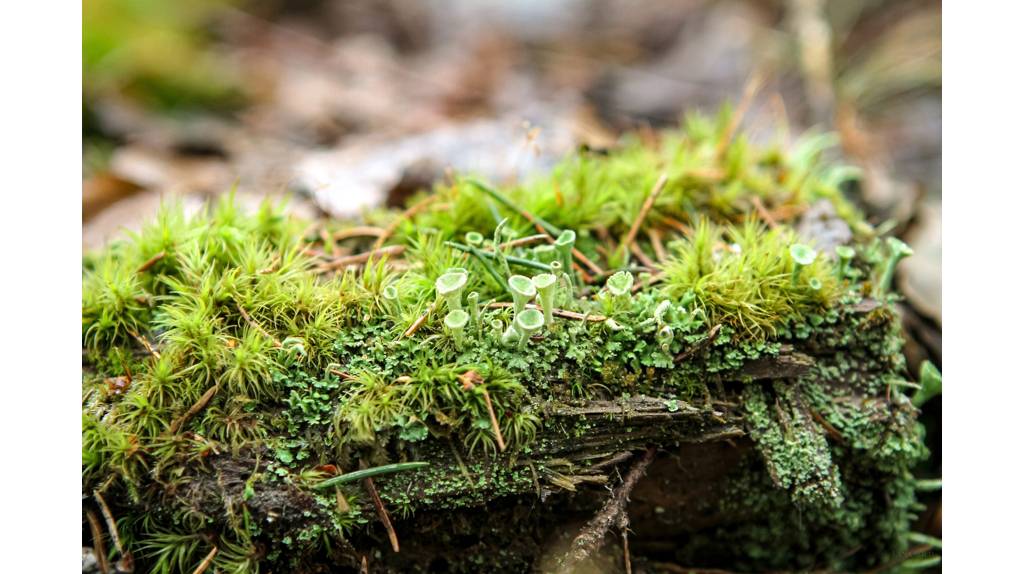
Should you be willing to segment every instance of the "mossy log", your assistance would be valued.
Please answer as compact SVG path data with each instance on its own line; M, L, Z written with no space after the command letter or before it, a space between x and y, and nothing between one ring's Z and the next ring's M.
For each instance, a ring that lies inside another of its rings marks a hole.
M193 221L172 209L137 236L86 258L83 293L83 491L90 538L99 550L113 537L112 555L147 571L320 572L674 571L867 570L891 563L904 553L917 505L912 468L927 455L907 387L899 323L885 282L902 251L885 247L838 192L840 178L817 164L818 145L756 152L733 138L727 113L715 122L693 119L686 134L652 148L636 142L605 157L576 157L549 182L501 192L474 181L440 188L419 206L315 231L267 206L255 215L241 214L230 198ZM811 250L793 231L807 205L822 201L854 249L849 257ZM534 278L547 291L530 309L531 281L518 271L554 275ZM746 211L768 213L765 223L742 221ZM486 198L501 197L506 214ZM616 209L588 209L604 200Z

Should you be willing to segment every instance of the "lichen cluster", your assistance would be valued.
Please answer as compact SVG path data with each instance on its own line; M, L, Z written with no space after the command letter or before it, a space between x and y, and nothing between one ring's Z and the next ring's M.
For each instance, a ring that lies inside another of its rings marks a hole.
M299 222L269 203L254 213L242 213L230 195L192 219L172 204L140 232L85 258L83 265L83 490L117 500L121 536L137 560L156 572L192 571L214 546L213 566L226 571L253 571L272 563L294 571L347 548L376 520L370 499L358 482L316 489L337 474L398 462L425 461L433 465L376 479L382 501L398 521L430 510L469 508L506 496L577 489L573 463L548 455L557 437L592 432L586 419L573 428L551 417L552 406L654 396L670 414L684 407L712 416L712 398L736 398L760 457L732 479L729 503L754 518L727 534L738 563L804 567L817 562L875 564L901 550L914 498L908 471L924 454L914 427L914 411L897 388L893 402L879 402L903 370L886 291L896 247L883 245L839 192L849 171L820 163L823 137L805 139L792 150L756 148L732 131L728 110L714 120L695 116L654 143L628 139L607 154L584 151L568 159L547 178L499 190L472 178L457 179L413 200L423 209L370 212L359 222ZM773 357L790 344L825 352L810 373L765 385L746 376L738 394L722 387L753 360ZM826 200L857 235L851 251L825 252L793 230L807 205ZM859 555L809 541L825 527L842 534L841 542L875 544ZM784 523L794 511L809 513L803 527Z

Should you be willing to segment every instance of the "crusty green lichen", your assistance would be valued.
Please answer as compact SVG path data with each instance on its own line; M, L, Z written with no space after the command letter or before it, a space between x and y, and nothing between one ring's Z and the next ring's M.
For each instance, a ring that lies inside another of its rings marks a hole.
M653 146L630 139L605 156L584 152L566 160L549 178L499 190L464 178L435 188L433 201L410 216L391 211L371 212L360 222L300 222L269 203L249 215L228 196L192 219L172 204L140 232L83 260L83 489L115 499L126 539L139 562L156 572L190 571L216 546L215 568L242 572L272 565L299 572L328 556L356 557L353 547L377 520L371 500L360 483L318 491L314 486L340 472L398 462L427 461L430 467L375 478L376 487L395 520L580 489L609 479L587 470L597 457L653 441L664 447L704 431L718 437L751 436L760 455L731 476L724 505L750 518L721 536L736 567L877 564L903 548L913 501L908 469L925 454L916 430L916 411L900 391L900 340L887 295L875 302L875 278L885 279L885 252L837 188L845 172L819 163L819 139L790 149L759 149L729 135L727 112L715 120L695 116ZM809 247L792 231L800 211L813 201L828 201L857 234L856 256L838 267L832 254ZM808 371L757 380L743 370L757 360L776 360L794 347L817 358ZM626 245L646 197L663 174L666 183L631 245ZM576 459L566 443L605 449ZM664 417L678 426L641 424L644 416ZM461 569L469 570L485 552L467 552ZM571 411L589 400L606 405L588 413ZM700 535L680 545L698 552ZM636 398L646 411L630 422Z

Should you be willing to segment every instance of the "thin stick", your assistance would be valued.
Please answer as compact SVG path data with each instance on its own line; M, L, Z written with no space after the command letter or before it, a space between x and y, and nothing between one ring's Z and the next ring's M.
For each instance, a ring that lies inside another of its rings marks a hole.
M588 258L581 252L577 248L573 248L572 253L575 259L585 266L593 273L597 275L600 275L606 272L602 268ZM580 268L576 267L584 276L584 280L587 282L591 281L587 277L585 272Z
M621 533L623 544L623 555L626 574L632 574L632 569L629 546L629 540L628 536L629 522L628 513L623 512L620 517L617 525Z
M320 265L317 269L321 273L334 270L353 265L367 262L371 259L387 255L392 256L396 256L402 254L405 249L405 245L391 245L386 247L376 248L370 251L358 254L340 257L324 263Z
M165 252L161 251L153 256L145 262L137 269L137 273L143 273L150 269L155 264L166 256Z
M649 258L635 242L629 242L629 251L645 266L653 270L657 265L654 261Z
M168 430L172 434L176 434L187 421L204 409L219 389L219 382L205 392L196 403L192 405L187 412L177 419L172 422Z
M664 273L658 273L651 276L647 281L639 282L632 287L631 291L632 293L636 293L643 289L663 280L664 276Z
M436 302L430 305L425 313L412 323L408 329L403 333L402 337L409 337L416 333L419 329L427 320L435 308Z
M107 504L99 491L100 490L94 490L94 497L99 505L101 512L105 519L107 528L117 551L120 556L125 556L125 552L120 539L117 527L116 522Z
M739 125L761 87L762 81L761 73L754 73L748 80L744 88L744 91L740 101L731 117L726 129L718 143L716 149L715 156L719 161L723 156L727 147L732 140L734 134Z
M160 359L161 357L160 353L154 349L150 343L143 337L138 333L133 330L129 329L128 331L130 335L138 341L151 355L157 359Z
M275 347L279 348L282 347L282 343L274 337L255 321L246 311L241 305L236 302L236 306L242 316L248 324L273 342Z
M214 546L210 552L206 556L193 572L193 574L203 574L212 564L214 559L219 551L218 547Z
M380 250L384 243L394 232L401 223L417 214L439 198L439 195L434 194L427 197L407 209L403 212L393 221L387 226L374 244L373 250Z
M586 315L566 310L556 309L552 309L552 315L568 319L583 320L594 322L602 322L608 318L601 315ZM487 308L510 308L515 305L511 302L493 302L486 305ZM527 304L526 307L539 310L543 309L535 304Z
M659 177L651 191L647 197L632 225L624 241L625 245L631 245L634 241L639 230L643 222L658 196L667 184L668 178L667 173L662 173Z
M399 542L388 513L371 478L367 477L363 481L364 486L370 494L374 506L380 519L388 533L389 538L394 552L399 553Z
M686 237L691 237L693 233L693 229L684 223L670 216L663 215L661 218L663 222L677 230Z
M499 244L499 249L514 248L544 241L551 242L550 236L545 233L541 233L520 238ZM489 250L483 250L486 252Z
M499 446L499 450L503 453L506 449L506 445L502 435L501 431L489 394L485 388L482 389L486 407L488 411L492 428Z
M98 518L93 510L87 508L85 512L90 527L90 531L93 538L93 551L96 558L99 569L103 574L107 574L111 571L107 561L106 552L103 542L103 531Z
M659 262L664 262L669 258L661 239L661 233L655 228L648 228L647 233L650 240L653 249L654 249L656 257Z
M385 233L385 229L379 227L369 226L357 226L336 231L332 236L335 241L340 241L356 237L380 237Z
M655 447L650 447L639 460L635 462L621 484L597 514L586 524L572 543L571 550L562 560L562 572L570 572L581 562L601 547L605 536L612 525L617 523L621 515L625 513L625 507L631 492L654 458L656 451Z
M778 224L772 215L766 208L761 200L759 196L753 196L751 199L752 204L760 217L773 229L778 227Z

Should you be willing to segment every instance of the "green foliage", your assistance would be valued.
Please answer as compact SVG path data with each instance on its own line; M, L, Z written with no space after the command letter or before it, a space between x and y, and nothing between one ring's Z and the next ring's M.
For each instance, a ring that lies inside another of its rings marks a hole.
M234 3L230 0L185 0L169 3L156 0L93 0L83 4L83 69L88 80L86 87L89 98L113 93L133 97L145 105L161 108L202 107L209 109L231 107L241 102L238 81L227 62L210 49L210 37L205 28L218 8Z
M694 304L704 312L712 324L728 325L749 336L760 339L774 335L782 322L824 309L835 303L840 291L831 264L820 257L802 269L798 280L793 280L794 262L788 250L796 241L794 233L786 228L766 229L751 219L742 225L723 228L705 219L699 223L690 237L676 244L673 258L661 268L664 274L663 291L668 297L680 298L691 292L695 297ZM820 284L816 290L810 284L815 278Z

